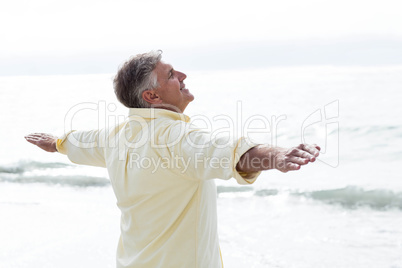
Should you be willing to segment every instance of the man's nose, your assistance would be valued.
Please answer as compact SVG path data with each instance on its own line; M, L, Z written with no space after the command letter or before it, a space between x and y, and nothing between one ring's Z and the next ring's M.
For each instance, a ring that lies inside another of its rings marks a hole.
M185 76L187 75L179 71L177 71L178 75L179 81L181 81L185 80L187 76Z

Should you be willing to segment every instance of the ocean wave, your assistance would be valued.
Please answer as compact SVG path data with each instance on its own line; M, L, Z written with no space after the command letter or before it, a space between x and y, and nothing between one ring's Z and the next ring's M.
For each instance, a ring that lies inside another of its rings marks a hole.
M230 187L218 186L218 193L225 193L230 192L235 194L242 192L253 192L253 196L266 197L271 196L286 195L297 198L301 197L333 205L340 205L345 208L354 209L361 207L369 207L378 210L385 210L394 208L402 210L402 192L394 192L389 190L381 189L366 190L357 186L348 186L343 188L311 191L297 191L270 189L263 189L255 190L251 187Z
M398 192L382 189L373 189L369 190L356 186L349 186L342 188L311 191L288 190L272 189L256 189L252 186L225 186L219 185L217 188L218 194L227 193L233 193L235 197L236 194L249 193L257 197L274 197L280 195L288 195L294 197L301 197L329 204L340 205L346 208L356 208L364 206L379 210L383 210L395 208L402 210L402 192ZM11 183L42 183L52 185L60 185L84 187L93 186L105 186L110 185L109 179L101 176L87 176L78 174L68 175L63 175L63 169L74 166L69 164L54 162L21 161L15 164L4 166L0 166L0 181ZM47 168L49 171L45 170L46 174L38 174ZM55 172L50 171L53 169L60 169Z
M218 194L221 193L233 193L244 192L248 192L253 191L253 187L245 186L240 187L232 186L225 186L219 185L218 187L217 185L217 190Z
M258 196L274 196L279 194L279 190L275 189L261 189L263 190L259 190L255 192L255 195Z
M379 189L370 190L366 190L360 187L354 186L348 186L343 188L326 190L314 191L305 193L301 193L301 195L320 201L330 204L338 204L344 207L351 208L357 208L363 206L367 206L376 209L385 210L391 208L395 208L402 209L402 192L394 192L389 190Z
M71 165L65 163L55 162L49 162L27 161L21 161L16 163L7 165L0 166L0 173L4 173L19 174L29 171L40 169L45 169L52 168L50 169L61 168L65 168L71 166Z
M73 175L69 176L63 175L54 176L48 175L50 176L0 176L0 181L4 182L15 183L23 183L21 184L30 183L42 183L50 185L56 185L75 186L79 187L100 186L105 186L110 185L109 179L102 177L85 176L77 175Z

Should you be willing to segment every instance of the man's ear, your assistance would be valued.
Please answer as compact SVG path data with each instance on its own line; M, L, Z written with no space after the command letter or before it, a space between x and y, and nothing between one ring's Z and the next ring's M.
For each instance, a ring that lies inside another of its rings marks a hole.
M158 94L153 90L147 90L142 93L142 98L146 101L151 104L161 104L162 102L162 100Z

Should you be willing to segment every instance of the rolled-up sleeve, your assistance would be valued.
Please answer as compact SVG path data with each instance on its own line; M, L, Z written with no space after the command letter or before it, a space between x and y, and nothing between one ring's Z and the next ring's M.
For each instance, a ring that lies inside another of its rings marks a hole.
M73 163L85 165L97 166L102 167L106 167L105 158L105 130L92 130L88 131L72 131L66 134L57 140L57 144L56 147L59 152L68 156L68 157Z

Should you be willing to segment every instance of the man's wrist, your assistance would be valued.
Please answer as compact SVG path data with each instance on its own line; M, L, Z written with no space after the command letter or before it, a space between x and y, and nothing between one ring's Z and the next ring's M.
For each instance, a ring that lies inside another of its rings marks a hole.
M278 155L286 149L279 147L273 147L270 153L271 154L270 158L272 169L278 169Z
M249 173L253 173L265 170L275 169L275 159L279 152L284 149L277 147L272 147L268 145L259 145L252 148L243 155L237 165L236 169L240 172Z
M54 152L58 152L57 145L57 139L58 141L57 137L55 140L54 138L54 142L53 140L51 147L52 145L52 149L54 149Z

